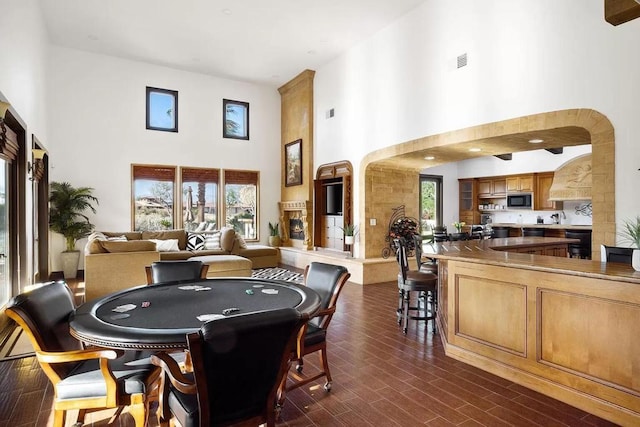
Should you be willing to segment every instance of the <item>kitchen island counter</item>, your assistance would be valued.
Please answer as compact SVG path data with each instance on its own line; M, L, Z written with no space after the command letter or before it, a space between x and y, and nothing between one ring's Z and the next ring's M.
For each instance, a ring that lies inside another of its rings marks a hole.
M441 338L447 355L622 425L640 425L640 340L635 339L640 318L640 275L630 265L511 252L503 249L550 238L529 237L436 243L424 246L424 256L437 258L439 271L437 320Z

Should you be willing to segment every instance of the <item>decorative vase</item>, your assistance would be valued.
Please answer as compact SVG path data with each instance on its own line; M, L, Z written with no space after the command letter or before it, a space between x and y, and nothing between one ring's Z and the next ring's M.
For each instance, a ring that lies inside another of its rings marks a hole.
M80 251L65 251L61 253L61 258L63 270L64 278L69 279L76 278L77 274L80 255Z
M640 271L640 249L634 249L633 253L632 254L632 265L635 271Z
M281 241L280 236L269 236L268 241L268 245L272 247L278 247L281 245Z
M347 245L352 245L354 242L354 236L344 236L344 243Z

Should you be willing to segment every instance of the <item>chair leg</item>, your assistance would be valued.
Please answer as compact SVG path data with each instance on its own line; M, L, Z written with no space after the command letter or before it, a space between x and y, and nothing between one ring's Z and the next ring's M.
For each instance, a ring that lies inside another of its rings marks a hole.
M404 290L400 289L399 288L398 297L398 307L397 312L398 324L400 325L402 322L403 317L404 301Z
M131 403L129 407L129 412L134 419L136 427L146 427L147 423L147 405L145 401L144 395L131 395Z
M410 307L411 293L412 292L408 291L404 294L403 303L403 333L406 334L408 330L409 310Z
M324 373L326 377L326 381L324 387L325 391L330 391L332 386L332 379L329 368L326 347L326 341L324 345L319 352L320 361L323 367Z
M66 411L57 409L54 412L54 427L64 427L66 419Z

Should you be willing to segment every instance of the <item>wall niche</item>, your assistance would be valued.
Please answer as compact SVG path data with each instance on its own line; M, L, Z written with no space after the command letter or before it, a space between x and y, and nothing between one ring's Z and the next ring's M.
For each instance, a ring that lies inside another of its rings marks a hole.
M342 229L343 225L353 223L352 202L352 164L346 160L323 165L318 168L314 182L314 246L341 251L349 250L344 243L344 235Z

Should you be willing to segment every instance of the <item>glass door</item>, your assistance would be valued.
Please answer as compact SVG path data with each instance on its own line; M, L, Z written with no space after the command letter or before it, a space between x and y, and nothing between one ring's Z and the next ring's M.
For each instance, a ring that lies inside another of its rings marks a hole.
M9 165L5 160L0 158L0 307L5 305L12 295L11 292L10 261L9 257L10 253L10 249L9 204L9 198L7 192L9 184L8 173Z
M420 175L420 229L421 235L428 239L432 238L433 234L433 227L437 225L442 225L442 176Z

